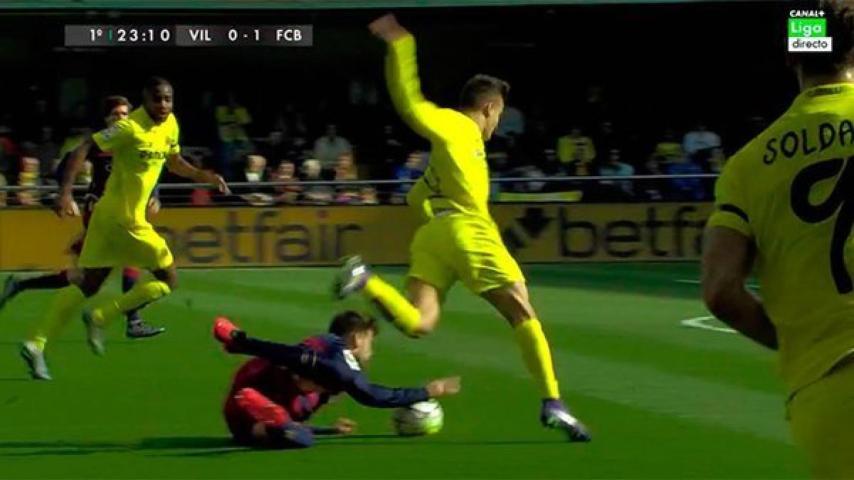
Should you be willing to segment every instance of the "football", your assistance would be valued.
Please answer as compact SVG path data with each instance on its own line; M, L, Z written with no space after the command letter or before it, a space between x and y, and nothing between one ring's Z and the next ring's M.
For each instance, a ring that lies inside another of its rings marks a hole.
M443 425L444 415L441 405L435 400L428 400L430 401L419 402L407 407L395 409L392 419L394 429L398 435L407 436L414 436L434 434L440 431Z

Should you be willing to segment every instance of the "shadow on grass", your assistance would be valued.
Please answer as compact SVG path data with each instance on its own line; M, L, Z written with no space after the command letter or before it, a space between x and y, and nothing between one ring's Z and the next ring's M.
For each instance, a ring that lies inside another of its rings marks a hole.
M156 437L144 439L138 442L41 441L0 442L0 457L55 456L80 456L101 453L121 452L176 451L193 451L192 454L200 456L218 454L246 449L235 444L228 437Z
M231 439L226 437L188 437L161 437L145 438L138 442L41 441L22 441L0 442L0 457L69 456L82 456L101 453L138 452L154 456L179 457L209 457L241 452L278 450L267 448L251 448L233 443ZM511 446L549 444L558 443L552 440L488 440L484 441L468 440L448 440L437 437L419 438L415 441L411 438L382 434L323 437L318 438L317 447L334 446L350 446L369 447L375 445L393 445L410 447L414 444L450 447L467 446Z
M338 446L343 445L356 446L385 445L383 446L394 445L411 447L414 443L418 445L430 445L454 447L459 446L493 446L508 445L512 446L549 444L560 443L554 440L539 439L535 440L513 439L479 440L452 440L441 437L408 437L389 434L379 434L377 435L358 435L326 437L318 439L317 445L333 445Z

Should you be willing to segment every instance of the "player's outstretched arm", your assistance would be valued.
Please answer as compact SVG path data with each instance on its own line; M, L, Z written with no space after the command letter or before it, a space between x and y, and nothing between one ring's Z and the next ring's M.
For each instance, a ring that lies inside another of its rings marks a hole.
M444 116L441 109L424 98L421 89L417 66L415 38L405 28L400 25L394 15L388 14L372 22L369 26L370 31L388 44L388 52L385 63L386 79L391 98L397 110L405 122L418 134L431 140L440 139L443 135L443 130L449 127L443 120Z
M226 194L231 194L230 190L224 179L219 175L210 171L198 169L188 162L178 153L174 153L168 156L166 165L169 171L177 175L191 180L196 183L212 185L221 193Z
M755 249L750 238L735 230L727 227L713 226L706 230L702 263L703 269L702 280L703 298L708 308L716 317L751 339L762 345L775 350L779 347L775 328L771 322L759 298L747 289L745 283L751 271Z
M69 216L80 216L79 208L73 197L73 185L89 153L94 142L91 137L87 137L81 144L69 153L69 156L61 182L59 196L56 203L55 210L60 217Z
M345 391L355 400L363 405L376 408L392 408L406 406L433 398L457 394L460 390L460 377L453 377L435 380L420 388L391 388L369 383L366 377L360 372L356 372L352 377L352 381L345 386Z

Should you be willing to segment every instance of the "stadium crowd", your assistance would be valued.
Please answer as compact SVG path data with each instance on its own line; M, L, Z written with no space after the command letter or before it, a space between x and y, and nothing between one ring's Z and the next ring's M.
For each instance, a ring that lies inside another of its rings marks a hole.
M218 198L206 189L161 190L162 203L203 205L224 201L256 205L293 204L356 204L403 203L409 183L336 183L360 180L416 180L426 168L428 145L397 121L380 86L352 81L349 90L349 104L324 118L324 107L312 113L289 104L277 108L266 105L245 105L234 92L224 92L219 101L209 100L206 105L183 105L175 111L184 128L190 118L197 130L191 144L182 138L183 155L195 165L221 173L229 182L246 182L248 186L235 188L234 198ZM563 124L551 122L525 106L509 103L495 137L488 144L488 158L493 178L585 177L590 176L615 177L593 181L527 182L494 184L494 200L499 200L502 192L525 193L577 192L581 201L697 201L710 199L712 180L693 178L642 180L618 180L626 176L718 173L726 159L723 138L702 120L678 129L673 125L660 125L658 138L633 132L631 126L617 121L603 88L595 85L579 93L578 115ZM0 114L0 186L55 185L59 161L99 125L95 98L79 104L68 116L58 116L49 95L37 95L24 112ZM50 194L34 189L0 193L0 206L32 206L50 203ZM91 181L91 164L77 180L82 186ZM754 130L763 128L763 118L753 118ZM161 182L177 181L166 174Z

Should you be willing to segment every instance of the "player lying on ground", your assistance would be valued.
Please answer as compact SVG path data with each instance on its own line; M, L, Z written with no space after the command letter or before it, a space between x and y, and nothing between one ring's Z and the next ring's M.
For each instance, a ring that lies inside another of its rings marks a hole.
M854 478L854 280L854 236L854 88L849 71L854 47L854 13L851 2L815 2L798 6L823 12L834 51L792 54L802 91L784 114L728 161L716 185L716 209L708 221L703 256L703 295L708 308L718 318L761 345L779 352L780 370L788 391L787 416L794 439L805 450L815 478ZM744 286L754 267L761 291L761 300Z
M18 294L28 291L46 289L58 289L70 285L72 279L81 275L77 265L77 259L82 249L86 231L96 202L103 194L111 169L112 157L109 152L103 152L94 145L87 156L93 167L92 179L85 196L85 203L82 214L83 232L74 239L67 251L72 257L72 266L68 269L55 273L46 274L24 279L11 275L7 278L0 296L0 309ZM117 121L127 118L132 106L127 98L117 95L105 97L103 104L104 120L107 127L114 125ZM130 338L144 338L154 336L164 332L164 328L147 325L139 314L139 310L135 309L126 314L127 321L126 336ZM39 325L22 348L22 353L25 357L32 357L32 350L43 350L50 334L50 325ZM122 289L125 293L132 288L139 276L139 269L127 267L122 270ZM149 219L159 212L160 203L156 196L152 196L147 205L147 215ZM71 153L64 156L57 169L57 181L61 184ZM49 379L49 373L40 369L31 369L35 378Z
M227 352L256 356L238 370L225 403L224 414L229 430L237 442L249 445L288 448L305 448L313 444L315 434L350 433L356 424L347 419L341 419L332 427L313 427L303 424L335 395L346 393L363 405L379 408L401 407L432 398L456 394L461 389L459 376L432 381L422 388L390 388L370 383L362 371L373 355L373 341L378 330L375 321L351 310L334 316L327 334L310 337L297 346L269 342L249 337L226 318L220 316L214 324L214 337L225 345Z
M358 291L380 307L384 314L398 329L411 336L420 336L432 331L438 324L441 304L447 292L458 279L470 290L490 302L511 325L527 368L538 384L542 400L540 420L544 426L564 430L571 441L588 441L590 437L584 425L571 415L561 400L548 342L529 298L523 274L503 243L500 233L488 210L489 176L484 144L492 135L498 124L509 88L507 83L493 77L478 74L463 86L459 110L438 107L423 97L417 72L415 38L389 14L370 24L370 31L387 43L386 74L390 94L401 117L419 134L432 142L429 167L407 195L407 202L427 219L416 233L411 246L411 262L406 285L406 298L371 271L356 257L346 262L336 283L336 293L341 298Z
M172 255L165 241L145 218L147 203L165 165L174 173L199 183L211 184L222 192L228 192L228 187L219 175L196 169L180 156L178 121L172 113L173 91L171 84L162 78L152 77L146 84L143 91L144 104L109 128L94 134L73 151L65 172L57 205L59 216L79 215L79 208L72 196L72 184L93 145L114 155L112 169L103 196L95 206L78 263L82 271L80 278L73 281L74 285L60 289L46 315L47 324L62 326L86 299L96 294L113 268L132 266L151 270L154 278L141 281L117 299L105 299L83 313L89 344L95 354L102 354L104 350L103 329L110 320L146 305L168 294L177 287L177 273ZM37 361L45 362L41 352Z

